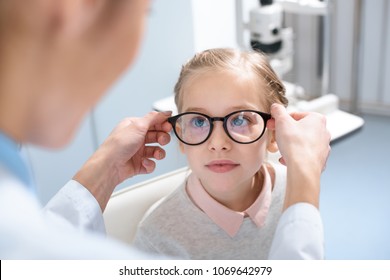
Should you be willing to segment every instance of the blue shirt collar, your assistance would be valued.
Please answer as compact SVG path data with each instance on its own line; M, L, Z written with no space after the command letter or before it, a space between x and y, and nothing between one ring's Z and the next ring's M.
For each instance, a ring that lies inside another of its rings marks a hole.
M2 132L0 130L0 165L2 165L12 173L24 183L31 190L35 189L33 187L32 181L29 170L26 163L22 157L20 152L20 148L18 144Z

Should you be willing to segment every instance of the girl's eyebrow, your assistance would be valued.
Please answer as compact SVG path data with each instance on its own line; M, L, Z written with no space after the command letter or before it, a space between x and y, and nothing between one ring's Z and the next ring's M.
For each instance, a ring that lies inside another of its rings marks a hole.
M207 110L203 108L195 107L190 107L185 110L183 111L190 112L207 112Z
M230 112L242 110L249 110L247 109L254 110L258 110L260 109L254 106L248 105L243 105L241 106L236 106L230 107L228 108ZM209 111L204 108L196 107L190 107L183 111L188 112L195 112L210 113Z

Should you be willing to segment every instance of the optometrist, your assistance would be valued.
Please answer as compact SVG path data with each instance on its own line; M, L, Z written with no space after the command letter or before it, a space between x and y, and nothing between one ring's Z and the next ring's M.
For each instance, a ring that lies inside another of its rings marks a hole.
M35 195L35 187L18 149L20 144L30 143L50 148L62 147L69 142L86 113L94 106L107 90L135 59L142 36L150 1L144 0L112 1L68 0L53 1L40 0L2 0L0 6L0 222L0 259L138 259L156 257L142 254L106 237L102 214L115 187L124 180L135 175L154 171L156 160L164 159L165 151L160 146L169 143L171 126L166 120L170 114L153 112L142 118L128 118L119 123L106 140L69 182L42 208ZM322 224L318 209L320 177L330 151L329 145L330 135L326 128L324 117L313 113L290 115L281 107L276 105L272 109L273 120L268 122L268 128L274 130L282 156L281 160L287 167L288 181L284 212L279 223L271 254L272 258L292 259L307 258L323 258Z

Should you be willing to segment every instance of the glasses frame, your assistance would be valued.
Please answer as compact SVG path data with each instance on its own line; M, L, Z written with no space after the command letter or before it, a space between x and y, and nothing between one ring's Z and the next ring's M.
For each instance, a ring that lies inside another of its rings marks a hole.
M222 121L224 130L230 139L237 143L242 144L250 144L255 142L259 140L263 135L266 129L267 121L271 119L272 117L270 114L259 111L253 110L239 110L230 113L224 117L211 117L205 114L197 112L187 112L176 115L168 118L168 122L172 125L174 132L176 136L182 143L193 146L200 145L207 141L211 135L213 131L215 121ZM249 112L256 113L261 116L264 121L264 126L263 130L258 138L249 142L241 142L234 139L229 133L227 126L227 121L229 117L240 112ZM209 132L207 136L204 140L200 142L195 144L189 143L181 139L176 131L176 123L178 119L184 115L188 115L189 114L195 114L200 115L204 117L208 120L210 124L210 128Z

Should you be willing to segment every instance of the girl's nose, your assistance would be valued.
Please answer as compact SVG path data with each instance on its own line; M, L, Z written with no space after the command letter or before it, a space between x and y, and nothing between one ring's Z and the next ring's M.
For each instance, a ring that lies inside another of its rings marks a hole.
M231 149L231 140L224 130L222 122L215 122L214 125L213 130L208 141L208 146L209 150L214 151L226 151Z

